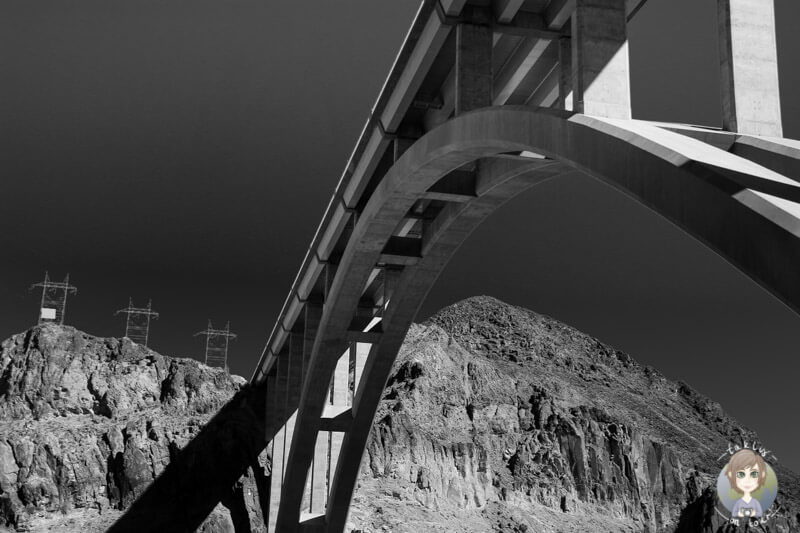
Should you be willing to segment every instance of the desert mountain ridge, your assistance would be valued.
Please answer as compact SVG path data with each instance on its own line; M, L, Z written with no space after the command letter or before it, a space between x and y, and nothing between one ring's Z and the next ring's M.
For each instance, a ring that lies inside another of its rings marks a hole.
M456 303L410 329L386 387L367 446L346 530L355 532L616 531L717 531L725 525L714 511L716 477L723 465L717 459L730 441L758 438L726 414L720 405L681 383L672 381L620 351L547 316L482 296ZM170 358L125 339L94 337L70 327L45 323L0 343L0 531L105 531L225 403L245 386L245 380L189 359ZM270 475L270 458L264 452L198 531L265 531L260 506ZM769 523L769 531L800 531L800 477L777 464L783 514Z
M448 306L422 324L411 326L388 383L369 444L361 476L362 482L351 517L366 503L370 511L360 516L368 523L377 504L395 531L716 531L725 525L714 510L716 478L724 464L718 460L730 442L757 440L757 435L726 414L720 405L683 383L671 381L654 369L637 363L631 356L550 317L481 295ZM777 464L784 518L773 521L770 531L798 531L799 477ZM426 513L411 513L415 501L451 520L440 529L408 523L408 518ZM386 485L391 486L396 502L386 497ZM464 514L471 516L477 525L465 525ZM409 501L407 514L394 511Z

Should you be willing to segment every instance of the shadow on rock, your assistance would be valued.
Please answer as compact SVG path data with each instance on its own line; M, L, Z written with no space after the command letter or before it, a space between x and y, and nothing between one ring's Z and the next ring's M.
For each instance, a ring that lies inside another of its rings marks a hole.
M175 455L165 470L131 506L108 531L112 533L133 532L184 532L195 531L219 503L227 504L236 483L249 467L257 462L259 453L266 447L265 416L265 390L259 387L245 386L212 418L192 441Z
M676 533L710 533L714 531L715 525L715 492L711 487L707 487L700 496L686 506L682 511L680 515Z

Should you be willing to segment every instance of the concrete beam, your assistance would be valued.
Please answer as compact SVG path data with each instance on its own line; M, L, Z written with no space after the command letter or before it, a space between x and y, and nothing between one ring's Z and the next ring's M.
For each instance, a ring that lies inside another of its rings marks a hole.
M574 97L574 110L588 115L608 118L631 119L630 79L627 31L626 0L576 0L575 12L572 17L572 58Z
M496 21L493 25L493 31L499 34L550 39L557 39L563 35L562 30L554 30L550 29L544 17L540 14L525 12L519 12L512 19L507 22Z
M567 22L574 12L576 5L576 0L551 0L545 11L545 19L551 29L557 30L562 28ZM647 0L626 0L626 16L627 20L631 20L644 5Z
M448 16L457 16L460 14L466 3L466 0L439 0L441 6L444 13Z
M567 22L576 8L576 0L551 0L545 11L545 19L549 28L555 30L560 30Z
M515 16L524 2L524 0L495 0L494 5L494 12L496 20L501 23L509 23Z
M782 175L796 183L800 183L800 141L788 139L742 135L722 130L688 125L652 122L657 127L696 139L710 145L748 160Z
M380 117L383 127L389 132L395 132L400 124L439 52L444 44L451 30L449 26L442 24L436 13L432 13L427 20L394 88ZM448 15L460 13L466 0L446 0L447 6L442 5Z
M453 202L464 202L475 198L475 173L470 171L456 170L441 179L433 185L421 195L421 198L439 200Z
M774 7L774 0L718 0L718 16L720 55L722 81L723 127L730 131L761 136L782 137L782 125L779 89Z
M421 241L419 238L391 236L380 255L379 261L387 265L412 265L417 263L420 257Z
M320 431L337 432L343 432L348 431L352 422L352 409L348 406L329 406L323 413L319 425Z
M679 124L656 122L649 122L649 123L666 130L681 134L701 141L727 152L731 150L735 143L737 138L736 134L719 129L693 126L683 124Z
M524 105L533 106L550 107L558 102L560 86L560 73L559 64L555 63L526 101Z
M352 330L347 332L346 337L347 340L352 342L373 344L379 342L383 331L370 331L366 332L362 331L354 331Z
M800 183L800 141L788 139L766 139L762 137L755 137L740 135L732 148L731 152L788 177Z
M553 41L543 39L529 38L522 43L503 66L494 83L494 90L493 105L504 105L512 96L549 47Z

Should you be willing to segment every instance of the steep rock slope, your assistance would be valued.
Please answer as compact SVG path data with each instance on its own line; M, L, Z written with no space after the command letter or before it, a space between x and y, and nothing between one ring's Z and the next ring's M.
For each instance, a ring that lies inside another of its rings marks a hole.
M411 327L379 407L350 516L351 527L362 530L479 532L488 531L715 531L723 524L713 510L715 496L710 489L723 463L716 461L729 441L756 437L725 414L719 405L692 390L688 385L669 381L653 369L639 365L627 355L553 319L485 297L474 297L447 308L424 324ZM798 531L798 475L777 466L786 516L772 523L773 531Z
M168 358L126 339L92 337L71 327L45 324L5 340L0 347L0 525L22 531L103 531L162 472L174 454L189 442L212 415L244 385L244 379L190 360ZM205 529L218 531L233 530L230 514L220 509L209 518Z
M351 509L349 531L374 532L717 531L722 524L713 511L715 495L710 488L721 465L716 459L730 440L756 437L725 414L720 405L636 362L627 355L553 319L480 296L448 307L424 324L411 327L385 391L363 461L359 483ZM20 531L103 531L118 518L227 401L243 386L244 380L190 360L165 357L125 339L98 339L69 327L41 325L0 344L0 527ZM198 531L263 531L258 488L268 486L269 462L264 456L259 468L252 468ZM798 531L798 476L777 466L785 515L771 524L769 531Z

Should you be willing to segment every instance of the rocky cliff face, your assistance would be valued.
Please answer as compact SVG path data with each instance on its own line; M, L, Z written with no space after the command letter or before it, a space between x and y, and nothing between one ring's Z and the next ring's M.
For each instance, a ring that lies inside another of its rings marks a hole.
M551 318L480 296L451 306L426 323L411 327L379 407L350 514L349 530L356 532L418 532L719 531L723 525L714 512L714 481L722 465L717 459L730 440L755 438L713 402L680 383L674 383L625 354ZM244 380L190 360L167 358L127 340L95 338L69 327L43 325L9 339L0 346L0 527L22 531L104 531L131 505L224 404L244 386ZM263 455L198 531L263 531L258 488L268 486L268 461ZM798 531L799 476L777 465L784 515L771 523L769 531Z
M723 524L713 511L715 492L703 490L713 485L723 464L716 461L730 440L755 438L724 413L720 406L695 392L685 384L670 382L653 369L639 365L629 356L551 318L508 305L491 298L481 297L463 301L440 312L427 323L410 328L377 415L350 518L353 526L362 530L421 531L715 531ZM777 466L786 516L772 523L772 531L798 531L798 475Z
M211 416L243 386L245 380L191 360L168 358L125 339L95 338L68 326L42 325L6 340L0 347L0 524L21 531L102 531L165 469L172 456L194 437ZM209 518L208 527L218 530L232 529L230 513L220 512Z

